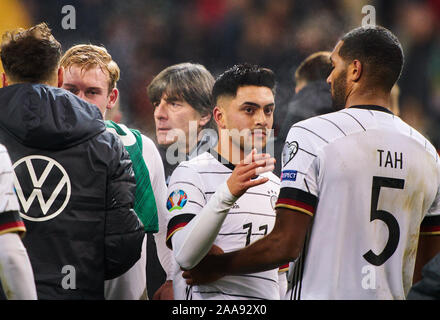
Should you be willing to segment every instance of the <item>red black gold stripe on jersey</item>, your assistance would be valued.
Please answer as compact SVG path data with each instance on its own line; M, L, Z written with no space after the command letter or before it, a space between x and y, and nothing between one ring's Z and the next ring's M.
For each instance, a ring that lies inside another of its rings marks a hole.
M280 265L278 272L284 272L288 271L289 267L289 263L286 264L281 266Z
M314 215L317 203L317 197L309 193L299 189L295 188L283 187L280 191L277 203L276 202L275 208L285 208L302 212L311 216Z
M168 224L168 228L166 240L166 243L169 248L172 249L171 238L173 234L187 225L192 219L195 215L193 214L180 214L170 219L170 220Z
M420 230L420 234L423 235L440 235L440 216L426 216L422 222Z
M5 211L7 212L2 212L0 215L0 235L3 234L11 232L18 232L22 237L26 231L25 225L20 217L20 216L18 211Z

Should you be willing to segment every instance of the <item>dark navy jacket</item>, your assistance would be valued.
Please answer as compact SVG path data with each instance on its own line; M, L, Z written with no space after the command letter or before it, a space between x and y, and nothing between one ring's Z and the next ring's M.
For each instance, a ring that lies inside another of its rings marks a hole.
M39 84L18 84L0 89L0 142L7 147L13 164L16 177L15 186L27 232L23 240L32 264L39 299L104 299L104 280L116 277L124 273L139 259L144 233L141 224L133 210L135 183L131 162L125 149L117 137L107 131L98 108L78 98L66 90Z

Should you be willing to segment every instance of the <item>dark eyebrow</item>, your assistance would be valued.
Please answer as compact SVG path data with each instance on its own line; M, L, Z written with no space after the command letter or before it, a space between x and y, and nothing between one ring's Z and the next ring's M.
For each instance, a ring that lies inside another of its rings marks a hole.
M258 108L262 107L258 104L253 102L249 102L247 101L243 103L242 102L241 106L250 105ZM276 104L272 103L270 103L264 106L265 107L273 106Z
M183 99L182 99L178 97L168 97L164 100L169 103L176 102L183 102Z

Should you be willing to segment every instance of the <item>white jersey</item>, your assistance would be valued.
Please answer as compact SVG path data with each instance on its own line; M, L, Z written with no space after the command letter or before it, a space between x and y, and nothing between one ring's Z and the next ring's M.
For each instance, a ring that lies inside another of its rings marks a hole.
M167 204L169 221L168 228L167 243L170 244L172 235L190 222L192 218L199 213L216 191L217 187L228 179L235 167L213 151L211 153L206 152L188 161L182 162L173 172L168 189L169 193ZM269 177L269 181L263 184L252 188L239 198L230 210L223 223L214 244L218 246L225 252L238 250L261 238L273 229L275 218L274 206L279 192L279 179L272 173L266 173L261 176ZM209 284L190 287L185 285L181 278L181 272L177 272L174 282L175 298L180 299L279 299L278 269L258 273L228 276Z
M288 286L287 275L287 271L285 271L279 270L279 274L278 272L279 277L278 279L279 287L280 299L284 299L287 291ZM289 265L288 263L287 266Z
M166 208L164 204L167 197L167 190L165 182L164 170L161 157L153 141L142 134L142 155L149 172L150 180L156 202L159 226L159 232L154 235L156 240L158 256L163 268L168 275L171 271L172 263L172 251L166 247L165 243L166 233ZM105 298L108 300L135 300L147 298L146 277L146 261L147 257L146 240L146 235L142 245L141 257L126 273L114 279L105 281ZM132 134L126 126L118 124L128 135Z
M440 213L439 204L440 166L436 150L423 136L385 108L374 106L358 106L302 121L293 125L287 137L283 154L280 195L276 207L290 208L313 216L312 225L306 237L303 253L289 271L288 299L404 299L410 289L415 262L420 224L426 214L434 216Z

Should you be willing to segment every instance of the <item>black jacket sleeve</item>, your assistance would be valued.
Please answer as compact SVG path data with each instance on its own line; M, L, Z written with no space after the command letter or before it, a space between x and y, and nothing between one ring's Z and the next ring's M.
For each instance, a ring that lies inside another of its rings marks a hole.
M105 234L105 262L106 266L105 275L105 279L112 279L124 273L134 265L140 257L143 239L145 235L142 224L138 218L133 208L135 195L135 188L136 186L132 163L127 152L119 139L115 139L114 149L115 151L115 157L110 160L107 187Z

